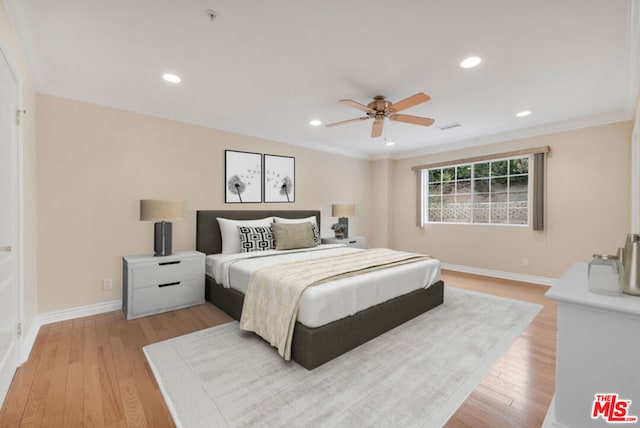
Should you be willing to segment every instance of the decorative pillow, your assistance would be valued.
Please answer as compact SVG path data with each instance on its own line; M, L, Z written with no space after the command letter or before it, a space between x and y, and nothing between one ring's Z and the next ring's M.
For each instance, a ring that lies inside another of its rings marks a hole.
M275 246L276 250L281 250L305 248L310 248L318 245L315 241L311 223L274 223L270 226L272 226L275 242Z
M317 224L317 220L316 216L309 216L311 217L296 219L284 218L278 217L274 217L274 221L277 223L289 224L302 223L311 223L313 228L314 236L314 240L318 246L321 242L320 233L319 228Z
M220 228L222 240L222 253L226 254L241 253L240 240L238 226L257 227L269 227L273 220L273 216L256 220L234 220L222 218L217 218Z
M316 245L320 245L321 241L320 234L318 227L315 223L311 223L313 235L314 235L314 241Z
M275 248L274 237L273 232L271 227L260 227L238 226L241 252L249 252L262 251Z

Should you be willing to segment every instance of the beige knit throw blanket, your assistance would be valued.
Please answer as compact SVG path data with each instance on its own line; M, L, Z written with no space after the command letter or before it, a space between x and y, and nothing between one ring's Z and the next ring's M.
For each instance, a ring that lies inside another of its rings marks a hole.
M279 353L286 360L291 360L291 346L294 327L296 321L300 297L306 288L324 282L371 271L427 259L429 256L379 248L340 255L321 257L316 259L285 263L259 269L252 274L244 301L240 324L241 329L255 332L277 348Z

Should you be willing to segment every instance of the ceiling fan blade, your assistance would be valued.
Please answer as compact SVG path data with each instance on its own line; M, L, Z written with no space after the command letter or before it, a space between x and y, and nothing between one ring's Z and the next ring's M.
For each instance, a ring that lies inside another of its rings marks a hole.
M375 113L375 110L372 109L367 106L352 100L346 99L340 100L340 102L344 104L358 109L368 113Z
M374 138L378 137L382 135L383 125L383 120L381 119L376 119L372 125L372 128L371 137Z
M391 112L397 112L428 101L431 100L429 96L423 93L418 93L414 95L391 105L388 109Z
M407 123L424 126L430 126L434 123L434 119L402 114L393 114L389 116L390 120Z
M348 120L327 124L326 127L333 127L342 125L355 122L371 119L371 117L367 116L363 117Z

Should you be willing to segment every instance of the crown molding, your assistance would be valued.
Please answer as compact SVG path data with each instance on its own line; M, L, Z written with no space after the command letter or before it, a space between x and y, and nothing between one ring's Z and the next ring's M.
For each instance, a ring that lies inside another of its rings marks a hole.
M404 159L446 152L468 148L539 136L574 130L624 121L633 119L631 112L617 112L609 114L580 118L574 120L543 125L538 127L530 128L509 132L490 135L477 138L441 143L437 144L425 149L404 152L391 156L392 159Z

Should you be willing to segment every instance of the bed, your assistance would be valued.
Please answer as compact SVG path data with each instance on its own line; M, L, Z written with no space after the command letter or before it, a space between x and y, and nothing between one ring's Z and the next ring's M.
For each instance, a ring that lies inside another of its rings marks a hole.
M353 314L322 325L310 327L300 322L295 323L291 348L291 358L304 367L310 370L425 312L442 303L444 283L438 277L429 287L417 289L361 310ZM293 219L315 217L317 225L321 224L319 211L311 210L208 210L197 212L196 249L208 255L219 255L222 251L222 237L217 217L239 220L254 220L272 216ZM221 281L217 281L212 271L208 268L205 280L205 298L236 320L240 320L245 296L241 291L223 285Z

